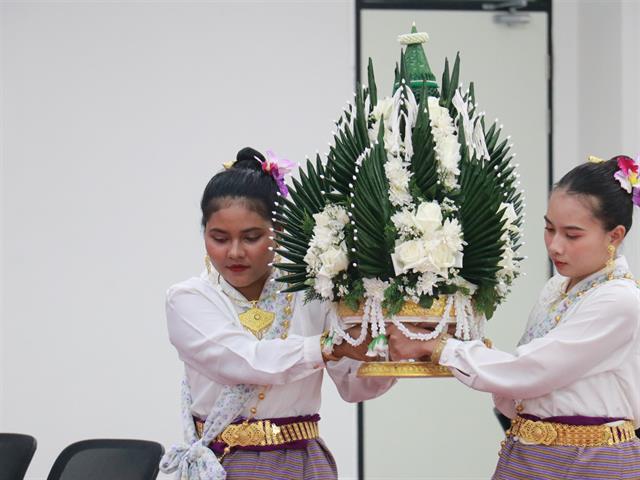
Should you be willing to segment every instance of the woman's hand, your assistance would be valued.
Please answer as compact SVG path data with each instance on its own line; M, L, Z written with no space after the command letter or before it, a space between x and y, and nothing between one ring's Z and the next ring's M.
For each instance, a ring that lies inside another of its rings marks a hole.
M356 347L352 346L344 340L338 345L334 345L331 355L326 356L323 354L324 361L338 360L343 357L348 357L358 361L369 361L374 360L374 358L366 356L368 346L371 341L371 336L369 332L362 343ZM358 338L361 331L361 326L354 326L345 331L353 338Z
M426 341L418 340L412 340L406 337L395 325L391 324L386 327L389 343L389 350L390 360L395 361L413 359L428 359L432 353L438 338ZM405 327L413 333L418 333L425 334L431 331L406 323Z

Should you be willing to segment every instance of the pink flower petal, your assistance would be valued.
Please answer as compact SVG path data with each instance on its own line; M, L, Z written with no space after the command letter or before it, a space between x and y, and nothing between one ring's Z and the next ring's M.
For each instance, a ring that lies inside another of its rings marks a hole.
M618 156L617 159L618 166L626 176L631 171L638 173L638 166L634 160L629 157L625 156Z
M614 175L614 178L620 183L621 187L629 193L631 193L631 184L628 177L622 170L618 170Z

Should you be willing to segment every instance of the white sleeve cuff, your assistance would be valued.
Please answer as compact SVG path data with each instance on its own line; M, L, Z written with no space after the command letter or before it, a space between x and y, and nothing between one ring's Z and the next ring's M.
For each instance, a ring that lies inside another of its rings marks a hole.
M321 349L321 345L320 341L321 335L315 335L317 336L306 337L304 341L303 352L303 357L305 362L312 364L314 368L319 369L324 367L324 362Z
M463 342L454 338L448 338L446 343L441 353L439 364L445 366L451 366L455 356L455 351L458 346Z

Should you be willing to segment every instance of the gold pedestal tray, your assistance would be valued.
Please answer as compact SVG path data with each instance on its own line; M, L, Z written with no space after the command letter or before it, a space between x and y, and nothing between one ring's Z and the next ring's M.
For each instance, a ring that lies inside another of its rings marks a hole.
M378 362L363 362L357 373L357 377L384 377L407 378L443 377L454 377L447 367L436 365L430 362L418 361L413 362L405 361L401 362L382 361Z

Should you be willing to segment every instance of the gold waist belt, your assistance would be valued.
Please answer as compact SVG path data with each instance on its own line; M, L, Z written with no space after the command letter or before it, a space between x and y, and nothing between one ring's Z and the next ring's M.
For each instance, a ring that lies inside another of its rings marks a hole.
M231 447L240 446L244 447L255 446L281 445L290 442L319 438L318 421L307 421L278 425L274 424L271 420L254 420L236 424L229 424L215 440L215 442L222 442ZM201 437L203 432L204 422L196 420L196 429L199 437Z
M508 436L516 437L525 444L540 444L552 446L574 446L585 447L614 445L620 443L629 441L636 438L633 421L626 420L615 426L599 425L586 426L529 420L518 416L513 420L510 429L506 431Z

